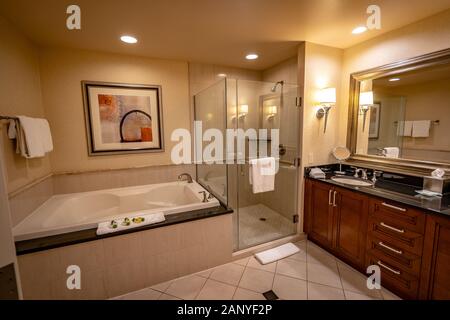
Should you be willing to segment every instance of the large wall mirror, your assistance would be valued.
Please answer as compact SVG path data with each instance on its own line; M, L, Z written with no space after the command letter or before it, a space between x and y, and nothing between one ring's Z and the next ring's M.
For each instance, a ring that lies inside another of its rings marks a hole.
M352 152L354 160L388 164L404 168L408 167L425 170L435 167L443 167L450 171L450 49L412 59L353 74L351 81L351 88L349 134L348 144Z

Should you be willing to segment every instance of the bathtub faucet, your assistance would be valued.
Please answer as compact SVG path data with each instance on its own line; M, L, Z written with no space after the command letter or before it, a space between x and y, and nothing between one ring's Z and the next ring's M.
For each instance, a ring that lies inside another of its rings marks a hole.
M178 180L182 181L183 180L183 176L184 178L185 176L188 183L193 183L193 180L190 174L186 173L183 173L178 176Z

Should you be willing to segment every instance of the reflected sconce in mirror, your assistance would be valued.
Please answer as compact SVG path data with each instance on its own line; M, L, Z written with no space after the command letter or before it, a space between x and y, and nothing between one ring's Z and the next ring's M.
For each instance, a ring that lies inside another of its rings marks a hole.
M268 106L267 113L268 113L267 120L273 120L273 119L277 113L277 106L270 106L269 108Z
M238 113L238 117L239 119L244 118L245 118L245 117L248 113L248 105L240 105L239 108Z
M325 117L324 132L325 133L326 132L328 117L329 110L336 104L336 88L324 88L324 89L319 90L317 99L320 104L320 108L318 109L316 113L316 117L319 119Z
M368 91L366 92L361 92L360 95L359 103L360 107L360 112L363 116L363 132L365 129L366 119L367 113L370 109L370 107L374 104L373 91Z

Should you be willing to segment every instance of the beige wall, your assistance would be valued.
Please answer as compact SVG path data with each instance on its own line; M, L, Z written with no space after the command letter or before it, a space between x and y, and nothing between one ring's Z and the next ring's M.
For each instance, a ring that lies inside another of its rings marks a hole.
M170 152L173 144L170 140L171 132L177 128L189 128L189 107L188 66L186 62L168 61L94 52L46 48L41 50L41 72L43 100L48 118L51 124L55 150L51 154L51 164L54 172L77 171L124 168L138 166L170 164ZM88 157L81 85L81 80L162 85L162 96L164 127L165 152L159 153L147 153L141 154Z
M275 82L282 80L289 84L297 84L298 79L297 74L297 67L298 62L297 55L291 58L281 62L263 71L262 77L262 81Z
M16 30L4 19L0 16L0 36L2 40L0 43L0 95L3 97L0 100L0 115L25 115L35 117L45 117L41 94L41 87L39 69L38 50L31 42ZM13 192L27 184L50 173L50 161L48 156L38 159L31 159L27 160L15 153L15 142L7 138L7 123L2 120L0 133L3 140L4 150L4 159L6 163L7 179L7 189L9 193Z
M339 144L346 144L347 130L350 74L356 72L391 63L440 50L445 49L450 47L450 10L447 11L383 35L345 50L344 54L342 76L342 92L340 101L342 106L339 110L339 126L333 134L339 135Z
M304 166L326 164L334 161L331 155L332 149L340 143L336 133L339 127L339 114L341 110L345 108L344 103L340 103L341 90L341 78L343 50L319 45L307 42L305 45L305 61L304 95L303 118L303 144L302 157ZM337 96L337 103L329 112L327 128L324 134L324 118L320 119L316 119L316 112L319 108L316 95L319 90L327 87L332 87L336 88Z

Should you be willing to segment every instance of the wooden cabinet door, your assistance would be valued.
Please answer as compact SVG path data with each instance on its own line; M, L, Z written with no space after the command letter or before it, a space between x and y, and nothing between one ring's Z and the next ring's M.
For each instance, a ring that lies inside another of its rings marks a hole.
M337 254L341 256L350 263L359 268L363 268L365 259L365 255L368 220L368 205L369 199L368 197L358 193L339 188L336 188L334 192L336 192L336 198L333 202L334 208L334 248Z
M308 190L307 209L307 226L306 230L309 238L328 248L332 249L333 225L333 209L330 202L332 193L334 189L330 185L314 181L307 181L309 182L307 186Z
M422 259L421 279L419 293L420 299L446 300L450 300L450 217L431 215L427 215L426 225L424 247Z

